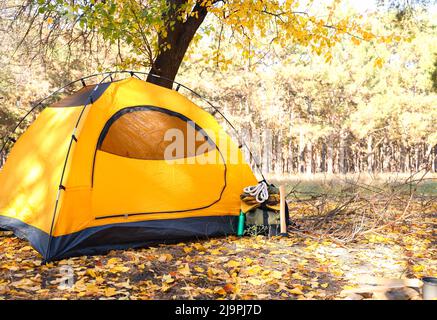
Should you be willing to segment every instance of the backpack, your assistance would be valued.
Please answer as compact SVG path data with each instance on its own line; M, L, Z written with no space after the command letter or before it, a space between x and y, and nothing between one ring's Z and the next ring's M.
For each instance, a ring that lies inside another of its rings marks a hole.
M280 234L280 212L276 210L273 210L262 204L261 206L250 211L246 213L245 222L245 234L254 236L258 235L275 236ZM285 207L286 219L286 223L287 227L290 223L289 218L289 212L287 204Z

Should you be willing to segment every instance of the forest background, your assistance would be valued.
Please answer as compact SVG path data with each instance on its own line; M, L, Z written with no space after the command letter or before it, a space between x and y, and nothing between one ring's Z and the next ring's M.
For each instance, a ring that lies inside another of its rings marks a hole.
M424 169L431 172L437 172L437 11L435 5L419 6L410 14L374 4L359 5L353 2L344 5L340 14L352 18L369 27L373 34L394 34L392 41L368 41L359 37L350 37L333 45L328 52L310 53L301 44L268 42L264 39L274 39L274 34L269 34L263 39L251 39L248 49L242 51L222 28L208 29L208 24L215 24L213 15L206 17L210 20L200 32L203 37L201 41L195 39L189 48L176 79L200 93L223 111L252 149L264 172L273 174L366 173L416 172ZM0 136L4 137L17 121L37 101L68 82L95 72L129 69L150 71L131 48L109 43L96 33L81 41L73 41L66 37L51 43L41 44L41 34L50 33L50 19L41 30L27 29L28 17L21 17L22 23L15 21L14 1L2 1L0 20ZM1 155L1 164L5 159L8 148ZM36 113L26 121L31 124Z

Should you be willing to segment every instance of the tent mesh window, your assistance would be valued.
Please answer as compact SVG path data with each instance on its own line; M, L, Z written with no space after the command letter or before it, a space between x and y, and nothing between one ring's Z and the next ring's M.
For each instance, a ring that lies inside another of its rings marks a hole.
M110 125L100 146L100 150L120 156L131 158L147 160L152 160L177 159L191 157L204 153L211 150L208 138L205 133L196 128L193 123L174 115L155 110L140 110L126 113L118 117Z

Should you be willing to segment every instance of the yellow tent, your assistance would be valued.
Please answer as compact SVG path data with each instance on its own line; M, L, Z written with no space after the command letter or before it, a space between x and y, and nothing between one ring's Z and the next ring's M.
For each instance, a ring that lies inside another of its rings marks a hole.
M143 246L152 244L178 241L191 238L216 236L235 233L240 205L239 195L244 187L256 183L256 179L237 146L212 116L179 93L135 78L131 77L123 80L86 86L72 95L44 109L34 122L18 140L11 151L6 163L0 171L0 228L12 230L19 236L29 240L33 247L48 261L70 256L102 253L109 250Z

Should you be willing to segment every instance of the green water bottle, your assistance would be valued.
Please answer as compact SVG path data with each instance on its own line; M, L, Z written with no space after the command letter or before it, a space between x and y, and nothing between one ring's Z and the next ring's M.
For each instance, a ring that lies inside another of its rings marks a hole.
M240 213L238 223L238 228L237 235L239 236L243 236L244 232L245 216L245 215L241 210Z

